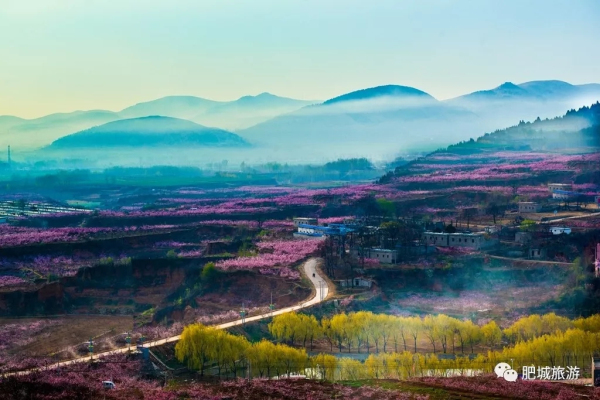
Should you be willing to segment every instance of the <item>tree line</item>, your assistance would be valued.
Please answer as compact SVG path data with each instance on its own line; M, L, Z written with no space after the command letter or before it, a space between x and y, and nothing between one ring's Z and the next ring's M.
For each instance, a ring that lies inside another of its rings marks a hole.
M213 375L236 377L243 375L265 378L287 376L294 374L304 375L309 378L331 380L384 379L405 379L421 376L473 375L492 372L495 365L500 362L509 362L514 369L520 372L523 366L547 367L580 367L582 374L587 373L591 358L600 345L600 315L572 321L577 327L562 326L552 333L534 330L511 345L507 345L500 351L489 350L485 354L439 357L435 354L414 353L407 351L370 354L364 362L351 358L321 353L310 357L304 348L299 349L281 343L276 344L264 339L252 344L245 338L211 327L195 324L187 326L175 348L176 358L187 365L189 369L198 370L202 376L210 369ZM539 322L537 318L526 317L511 326L533 326ZM557 320L555 315L539 316L548 320ZM302 335L294 340L304 341Z
M383 352L418 351L417 344L419 340L426 340L434 353L475 353L475 347L482 346L492 350L503 344L513 344L537 338L544 335L576 329L586 332L600 333L600 314L585 318L580 318L573 320L551 313L543 315L533 315L522 318L503 330L493 320L481 326L469 320L463 321L443 314L420 317L405 317L374 313L366 311L348 313L341 313L328 317L324 317L319 321L312 315L297 314L293 312L275 316L269 326L269 330L274 339L294 345L300 344L313 350L315 341L327 341L332 353L335 347L341 353L344 349L348 352Z
M288 375L303 372L308 364L309 357L304 349L298 349L282 344L275 344L266 340L254 343L250 343L245 337L231 334L226 331L196 323L185 327L178 342L175 347L175 355L178 361L186 364L189 369L200 371L200 375L204 375L208 368L215 371L219 378L223 374L237 378L243 370L251 376L266 377Z

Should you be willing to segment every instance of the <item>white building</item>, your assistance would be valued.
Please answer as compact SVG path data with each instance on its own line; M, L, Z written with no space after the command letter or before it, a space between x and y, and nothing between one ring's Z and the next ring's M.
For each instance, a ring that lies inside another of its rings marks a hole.
M501 232L501 226L493 225L491 226L486 226L484 229L485 232L489 234L494 234L499 232L500 230Z
M384 264L395 264L398 260L398 251L394 250L377 248L365 248L364 251L364 257L366 258L375 259ZM357 257L361 257L362 255L361 250L358 248L352 250L353 255Z
M540 212L541 208L541 204L534 202L520 202L518 203L519 213L535 213Z
M573 187L572 184L553 183L549 183L548 186L548 190L552 193L557 190L566 191L572 191Z
M318 225L318 219L316 218L312 218L296 217L298 218L293 218L293 222L296 227L301 224L312 225Z
M341 287L362 287L371 288L373 283L372 280L366 278L360 277L354 277L356 278L351 278L340 280L338 281Z
M577 196L578 195L577 193L572 191L558 190L554 190L552 193L552 197L553 199L564 200L568 200L573 198Z
M567 234L567 235L571 233L571 228L565 227L551 227L549 231L554 235Z
M426 232L422 235L424 240L429 246L450 247L464 247L478 249L491 246L498 242L494 240L487 240L483 233L446 233Z
M299 224L297 227L297 231L293 233L293 236L297 238L325 238L323 231L316 229L316 226L310 225Z

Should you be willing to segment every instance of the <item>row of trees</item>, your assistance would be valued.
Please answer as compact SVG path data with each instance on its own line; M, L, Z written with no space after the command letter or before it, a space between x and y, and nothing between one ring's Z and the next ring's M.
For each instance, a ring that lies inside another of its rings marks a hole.
M354 348L359 353L363 350L369 353L373 350L377 353L392 350L396 353L400 350L417 352L417 344L420 339L427 338L435 354L440 348L445 354L451 349L454 354L459 348L463 354L467 347L473 354L475 345L484 344L492 348L498 345L502 336L502 331L493 321L481 327L470 321L462 321L443 315L421 317L401 317L362 311L348 314L342 313L330 317L323 317L319 323L314 316L291 313L276 316L269 325L270 333L275 339L293 344L300 343L305 346L308 342L312 351L314 341L324 339L329 343L332 353L335 346L340 353L344 347L350 353Z
M282 344L275 344L266 340L255 343L251 343L244 337L231 334L223 330L205 326L201 324L193 324L185 327L178 342L175 347L175 354L178 361L186 364L189 369L198 370L202 376L209 367L214 372L220 377L224 373L230 376L237 377L241 371L249 371L249 375L263 377L287 375L303 372L308 364L309 357L304 349L298 349Z
M342 313L322 318L320 322L312 315L289 313L276 316L269 325L269 331L276 340L287 342L292 345L301 344L305 347L309 344L312 351L314 341L323 340L327 341L332 352L335 346L340 353L344 347L349 353L354 349L359 353L363 350L369 353L373 350L377 353L391 351L398 352L411 350L416 353L418 341L425 340L436 354L440 350L444 353L465 353L465 348L473 354L476 346L484 346L490 349L496 348L503 342L513 344L537 338L543 335L566 331L575 328L587 332L600 332L600 315L572 320L554 314L534 315L523 317L507 328L503 330L493 321L481 326L469 320L464 321L444 315L428 315L424 317L403 317L372 313L367 311L348 313Z
M331 380L386 379L406 379L419 376L443 376L460 375L467 376L493 372L494 367L500 362L509 362L512 368L520 372L524 366L536 366L536 374L540 372L537 368L562 367L566 371L570 367L578 367L581 376L587 375L592 357L600 346L600 333L585 331L575 327L564 332L558 331L552 334L547 334L506 347L501 351L489 351L472 358L467 356L440 359L434 354L414 354L410 352L370 354L363 364L356 359L346 358L337 358L332 355L320 354L312 358L313 368L319 371L319 377Z
M275 344L265 340L250 344L244 337L233 335L221 330L195 324L186 327L176 347L176 357L181 362L185 362L190 369L199 370L201 374L210 369L212 375L235 377L246 374L253 377L289 376L293 374L305 375L309 378L331 380L384 379L405 379L420 376L474 375L493 372L494 366L500 362L510 362L513 369L520 371L523 366L550 367L579 367L582 373L587 372L591 357L600 344L600 333L571 328L564 332L558 331L552 334L546 334L505 348L501 351L489 351L476 357L462 356L439 358L434 354L414 354L408 351L372 354L363 362L350 358L340 358L330 354L320 354L310 357L304 349L297 349L281 344Z

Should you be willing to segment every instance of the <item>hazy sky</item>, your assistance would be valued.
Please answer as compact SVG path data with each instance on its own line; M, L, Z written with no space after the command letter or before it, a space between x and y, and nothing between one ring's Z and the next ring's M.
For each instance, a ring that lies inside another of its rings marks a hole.
M416 87L442 99L481 89L494 87L506 81L518 83L530 80L558 79L576 83L600 82L600 0L479 0L475 1L317 0L0 0L0 114L34 117L54 112L97 108L118 110L135 103L169 95L187 94L219 100L228 100L265 91L284 96L306 99L325 99L357 89L391 83Z

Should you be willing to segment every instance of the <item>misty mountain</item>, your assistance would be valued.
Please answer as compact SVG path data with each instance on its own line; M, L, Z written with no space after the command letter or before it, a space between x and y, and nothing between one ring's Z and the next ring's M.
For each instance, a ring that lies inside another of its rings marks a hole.
M470 110L477 114L485 121L490 121L485 125L486 130L508 125L513 121L518 120L531 121L538 117L543 118L550 118L563 114L565 109L577 108L587 104L591 104L600 99L600 84L573 85L566 82L554 80L534 81L518 84L507 82L493 89L476 92L445 101L449 104Z
M123 119L130 119L157 115L183 119L189 119L206 126L215 126L227 130L248 127L281 114L296 110L312 102L280 97L266 93L255 96L245 96L235 101L223 102L215 101L192 96L168 96L156 100L140 103L116 112L103 110L77 111L70 113L58 113L34 119L24 119L12 116L0 116L0 147L12 144L15 149L29 149L43 147L66 135L106 123Z
M110 111L100 110L92 110L88 111L77 111L69 113L57 113L34 119L25 119L9 116L0 116L0 146L5 147L11 144L15 149L32 148L38 148L48 144L61 136L94 126L115 120L119 118L118 114Z
M0 130L8 129L9 128L17 124L19 124L25 121L24 119L18 117L5 115L0 115Z
M448 135L448 145L455 136L452 132L462 127L463 122L473 118L470 111L440 102L430 95L412 87L393 85L387 85L352 92L330 99L320 104L309 106L287 114L279 116L250 128L238 131L246 139L258 145L270 146L276 151L294 150L294 155L300 153L313 155L318 152L324 156L337 157L352 157L363 156L381 158L382 154L389 156L389 151L397 151L400 146L409 144L415 147L435 147L439 141L438 134Z
M294 111L313 103L312 101L306 101L276 96L269 93L262 93L256 96L245 96L235 101L216 104L203 110L189 119L199 123L211 126L218 126L225 129L234 130L246 128L275 117L279 115Z
M207 110L211 107L221 104L221 102L206 99L192 96L169 96L150 101L139 103L119 111L119 118L137 118L147 116L153 116L157 115L185 119L191 119L196 115Z
M328 105L336 103L356 101L361 101L387 97L392 98L414 98L425 99L432 102L436 102L436 100L430 95L420 90L411 87L395 85L387 85L359 90L342 95L325 101L323 104Z
M48 148L56 150L75 149L121 148L160 147L245 147L249 144L234 133L216 128L209 128L186 120L159 116L149 116L140 118L120 120L108 123L63 137L53 142Z
M522 120L532 121L538 117L547 118L563 114L565 110L593 103L600 98L600 84L574 85L559 81L532 81L518 85L508 82L493 89L480 91L446 101L439 101L423 91L407 86L388 85L360 90L335 97L320 104L282 115L248 129L237 131L245 138L258 144L274 146L277 151L284 151L288 147L294 148L296 152L321 151L326 147L325 155L333 152L335 157L351 157L366 156L379 158L383 156L390 157L392 151L432 150L449 144L479 136L483 133Z

